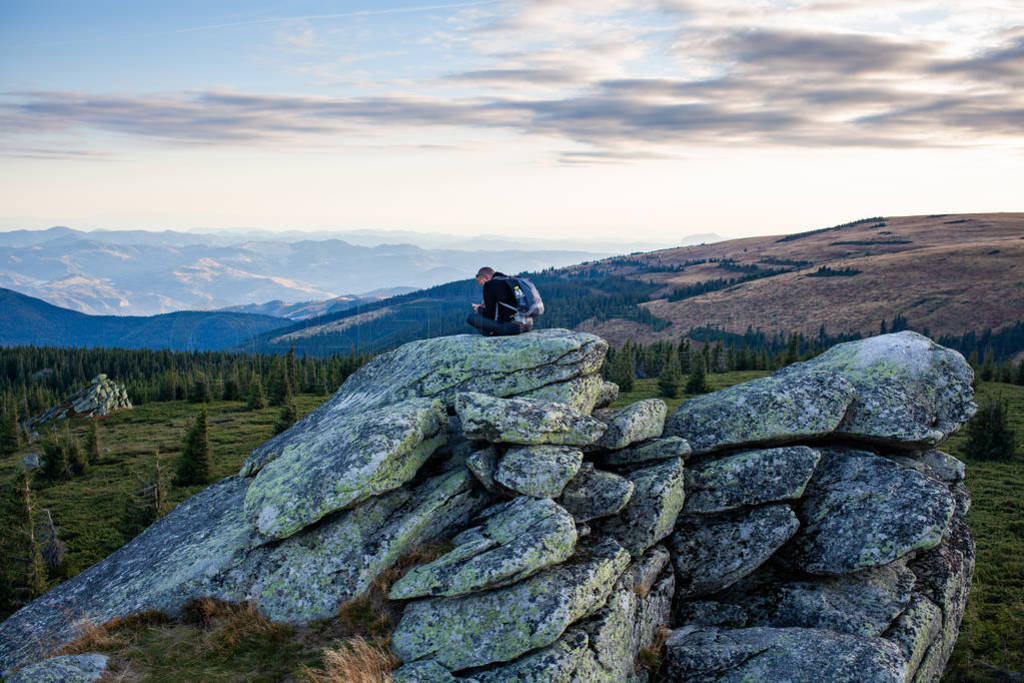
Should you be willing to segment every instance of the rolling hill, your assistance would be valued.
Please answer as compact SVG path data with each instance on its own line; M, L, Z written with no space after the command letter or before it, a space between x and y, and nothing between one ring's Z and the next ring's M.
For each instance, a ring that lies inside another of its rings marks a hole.
M188 350L217 350L229 347L244 349L261 333L290 324L288 320L267 316L226 312L186 311L146 317L134 316L93 316L54 306L38 299L0 288L0 346L29 345L43 346L108 347Z
M750 238L615 257L532 274L546 301L547 311L537 327L561 326L598 333L617 345L628 339L644 343L662 339L678 340L696 328L708 327L740 335L749 329L768 332L817 334L823 326L829 334L877 334L881 321L903 315L911 327L938 336L1004 328L1024 319L1024 212L871 218L791 235ZM438 286L320 317L260 336L253 344L263 351L286 351L291 344L308 353L376 351L416 338L469 331L463 322L470 303L480 296L472 279Z

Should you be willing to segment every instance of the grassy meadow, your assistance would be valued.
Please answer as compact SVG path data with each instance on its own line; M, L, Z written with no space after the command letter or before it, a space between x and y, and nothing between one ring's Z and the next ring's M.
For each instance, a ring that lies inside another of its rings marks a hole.
M155 613L96 627L68 651L104 651L120 661L114 673L116 680L269 680L347 680L361 666L389 667L385 639L393 626L394 607L382 598L387 585L381 585L369 596L341 608L338 619L301 628L269 623L247 608L200 601L173 621ZM966 461L973 504L967 518L977 542L977 568L957 647L947 670L946 680L989 680L983 662L1003 670L1024 671L1024 513L1024 445L1018 445L1018 455L1012 462L977 462L963 457L964 436L958 433L943 448ZM85 475L57 484L35 483L37 506L49 509L69 552L68 576L98 561L128 540L122 524L126 499L152 472L157 450L170 476L184 435L201 406L180 401L148 404L100 420L101 459ZM214 480L235 472L252 449L271 436L279 407L246 412L244 402L217 401L207 404ZM1000 395L1009 403L1009 417L1020 444L1024 437L1024 387L981 382L977 399ZM767 374L761 371L707 375L710 388L718 389ZM639 379L632 391L621 395L616 405L658 395L656 379ZM0 486L9 486L19 458L39 448L32 444L0 462ZM326 396L301 395L296 398L300 416L314 409ZM170 487L171 507L203 487ZM72 429L84 442L90 424L84 420L75 422ZM671 410L687 398L666 399ZM320 664L325 651L330 662Z

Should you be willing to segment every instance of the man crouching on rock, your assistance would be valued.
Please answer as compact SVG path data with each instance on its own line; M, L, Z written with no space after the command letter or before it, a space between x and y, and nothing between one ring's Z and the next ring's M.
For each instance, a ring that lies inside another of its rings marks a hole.
M516 298L507 276L489 267L481 267L476 275L476 280L483 288L483 304L473 304L474 312L468 316L467 323L477 329L486 336L500 336L515 335L532 329L532 318L526 318L527 322L520 322L515 319L517 311Z

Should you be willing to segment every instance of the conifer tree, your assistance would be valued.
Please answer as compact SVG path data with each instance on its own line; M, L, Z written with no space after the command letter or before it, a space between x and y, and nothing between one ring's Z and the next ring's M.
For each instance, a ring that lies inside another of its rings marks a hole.
M298 420L297 408L293 394L288 390L283 400L282 405L282 409L274 426L274 435L279 434L290 428Z
M179 485L204 484L208 482L211 474L211 456L208 438L208 414L204 405L200 410L193 425L187 433L182 442L182 452L178 459L175 483Z
M690 368L691 368L685 387L685 393L690 394L700 394L705 393L709 390L706 381L706 374L703 355L699 352L694 352L691 356Z
M247 410L256 410L266 407L266 399L260 375L253 371L250 379L247 397Z
M678 397L682 375L679 365L678 359L673 355L664 365L658 379L659 396L667 398L674 398Z
M4 501L4 517L8 526L1 538L4 576L0 590L0 597L10 603L6 607L17 608L45 592L47 585L47 576L40 545L35 534L35 521L36 511L28 472L22 469L13 479Z
M609 373L609 380L617 384L622 392L625 393L633 390L635 379L635 371L633 358L631 350L627 345L625 345L617 350L613 359Z
M797 334L793 333L790 338L785 354L782 360L782 365L788 365L797 362L799 359L799 338Z
M155 451L153 463L153 470L151 474L145 476L137 472L135 476L137 487L126 499L124 522L124 530L126 537L131 538L158 519L166 509L167 503L167 479L160 451Z
M1007 409L1005 401L1001 397L987 400L979 409L976 415L968 423L966 428L967 440L965 451L967 456L979 460L1010 460L1016 455L1016 433L1007 423Z
M51 482L56 481L67 480L71 479L71 471L67 449L53 430L50 436L41 442L43 452L42 473L45 478Z
M80 442L71 431L69 421L66 421L64 434L60 444L66 455L66 459L71 470L76 475L82 475L87 473L89 469L89 461L87 453L83 449Z
M20 447L20 430L15 402L11 401L10 404L5 403L3 412L0 416L0 455L5 456L12 454Z
M1024 386L1024 360L1021 360L1017 365L1014 374L1012 382L1016 385L1020 385Z

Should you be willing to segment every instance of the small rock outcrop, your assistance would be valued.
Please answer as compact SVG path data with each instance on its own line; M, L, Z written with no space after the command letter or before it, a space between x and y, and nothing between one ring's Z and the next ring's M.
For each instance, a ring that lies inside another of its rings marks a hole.
M41 414L26 421L26 429L31 432L46 422L73 417L102 417L121 410L131 409L133 406L128 396L125 385L110 380L106 374L101 373L92 379L89 385L68 397L61 405L52 407Z
M193 496L114 554L20 610L0 626L0 669L10 672L49 654L39 644L66 644L81 619L99 623L149 608L175 613L188 599L205 596L252 602L271 619L297 623L328 618L410 550L440 539L453 544L445 555L410 569L389 591L403 610L390 644L403 663L394 673L395 681L643 681L642 652L667 635L662 675L671 680L827 680L938 681L955 641L974 565L974 544L963 518L969 505L962 463L934 447L971 416L970 368L960 355L911 332L887 335L841 345L770 376L686 401L671 416L657 398L608 409L618 392L597 374L607 345L594 335L548 329L505 339L463 335L415 342L378 357L355 373L327 402L286 432L257 447L238 473Z

